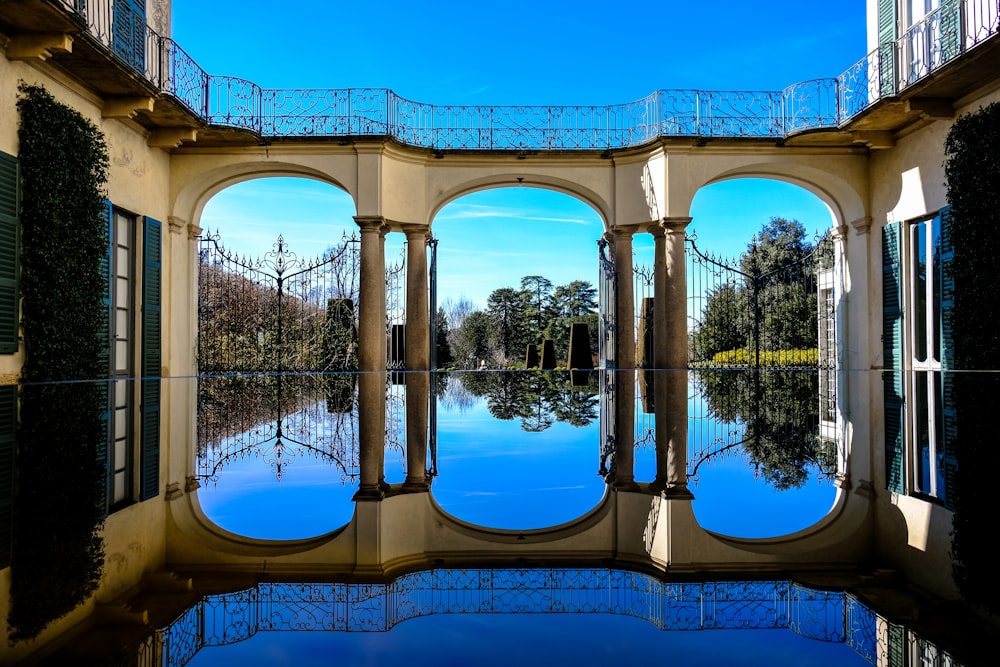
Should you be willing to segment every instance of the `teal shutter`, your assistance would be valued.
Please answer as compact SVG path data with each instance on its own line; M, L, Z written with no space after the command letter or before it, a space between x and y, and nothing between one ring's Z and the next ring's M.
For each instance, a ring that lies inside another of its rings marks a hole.
M19 270L19 216L20 190L19 161L14 157L5 153L0 153L0 354L12 354L18 352L19 316L19 288L18 284Z
M145 0L113 0L112 45L114 52L126 63L140 73L145 73L146 29L146 15Z
M940 211L941 239L941 256L939 280L941 298L939 318L941 335L939 357L941 365L941 401L943 422L940 464L943 468L945 486L942 497L947 508L954 509L956 497L956 479L958 467L958 461L956 449L957 417L953 395L955 359L953 323L955 296L954 265L954 248L952 219L949 206Z
M111 346L111 325L113 314L111 299L111 291L113 282L111 254L113 247L113 204L105 199L103 211L106 220L107 238L105 239L107 251L100 263L100 270L105 277L102 297L105 313L102 329L98 334L101 340L99 365L104 371L104 377L98 379L100 387L101 399L104 409L101 416L103 435L98 447L98 460L101 467L107 471L105 478L106 491L105 498L109 497L111 486L110 481L111 469L108 456L112 434L110 427L114 398L113 394Z
M895 623L887 622L887 659L886 663L888 667L906 667L907 663L906 648L906 631L904 625Z
M883 347L883 367L886 485L889 490L898 493L905 493L903 433L904 418L903 367L903 327L901 257L901 223L895 222L882 227L883 305L882 339Z
M16 463L17 395L17 385L2 385L0 389L0 569L10 566L13 546L13 511L15 487Z
M896 95L896 50L897 28L897 11L896 0L878 0L877 15L878 49L879 84L879 93L881 97L890 97Z
M162 248L161 237L162 223L146 216L144 228L142 286L142 354L141 365L142 371L140 409L141 433L140 458L140 500L146 500L157 496L159 491L160 412L161 370L161 304Z
M942 0L940 7L940 37L941 59L942 63L952 59L961 52L962 44L961 5L960 0Z

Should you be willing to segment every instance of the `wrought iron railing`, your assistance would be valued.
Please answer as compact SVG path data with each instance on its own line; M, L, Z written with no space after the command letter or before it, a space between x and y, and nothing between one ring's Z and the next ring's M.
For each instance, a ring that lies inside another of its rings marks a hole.
M248 639L260 632L288 631L303 632L383 632L408 619L439 614L468 614L595 613L623 615L641 619L664 631L785 629L812 640L843 643L872 665L913 647L936 658L954 661L948 653L906 627L891 622L848 592L815 590L790 581L739 581L674 584L629 571L591 568L518 568L489 570L430 570L405 575L388 584L346 583L264 583L238 592L206 596L138 648L140 664L186 665L203 647L227 645ZM943 661L925 664L956 664Z
M620 105L558 106L431 105L405 99L384 88L322 89L264 89L252 82L234 77L209 75L172 40L152 30L141 15L112 0L55 0L80 17L91 36L166 94L171 95L208 123L253 131L264 137L346 137L387 136L409 145L437 150L610 150L641 145L661 137L738 138L782 138L804 131L837 128L881 99L891 97L997 33L1000 25L997 4L988 0L965 0L947 3L908 30L889 48L880 48L869 53L837 78L822 78L791 85L781 91L728 91L658 90L644 99Z

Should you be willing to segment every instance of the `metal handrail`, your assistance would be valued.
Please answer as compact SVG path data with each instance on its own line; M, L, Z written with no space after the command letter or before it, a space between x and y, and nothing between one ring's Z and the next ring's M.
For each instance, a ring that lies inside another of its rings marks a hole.
M659 90L640 100L618 105L566 106L512 105L433 105L405 99L386 88L317 89L266 89L238 77L209 75L169 37L162 36L147 25L143 16L112 0L50 0L79 17L91 35L119 59L209 124L250 130L266 138L389 136L406 145L437 150L518 151L557 150L607 150L640 146L661 137L781 139L805 131L836 129L881 99L892 96L999 32L997 9L986 0L951 1L946 15L939 10L900 37L892 49L875 49L836 78L823 78L794 84L781 91L731 91ZM931 52L936 56L903 73L908 57L916 49ZM924 46L933 30L941 30L933 47Z

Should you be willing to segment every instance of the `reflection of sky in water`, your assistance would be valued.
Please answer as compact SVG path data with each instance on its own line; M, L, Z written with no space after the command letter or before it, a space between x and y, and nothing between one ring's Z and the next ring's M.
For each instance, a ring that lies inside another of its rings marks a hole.
M261 633L245 641L228 646L204 648L187 664L191 667L224 664L255 665L407 665L411 667L443 667L473 665L488 667L573 665L579 667L659 661L687 667L771 667L775 665L809 665L813 667L850 667L870 664L843 642L824 642L801 637L788 630L730 630L662 631L644 620L605 614L520 614L501 615L467 615L442 615L411 619L385 632L339 632Z
M469 396L460 409L452 402L438 402L437 475L432 484L433 497L443 510L463 521L494 528L527 530L560 524L585 514L599 503L606 489L599 472L599 425L596 419L588 426L576 427L558 421L544 431L533 433L522 431L520 420L502 421L491 417L484 399ZM351 499L357 487L333 465L307 456L300 456L284 468L280 482L267 462L258 458L238 459L219 473L217 483L207 482L197 494L205 514L224 529L250 537L270 539L306 538L333 531L349 522L355 508ZM819 521L831 508L836 490L828 481L818 482L814 469L803 487L776 492L764 480L755 478L753 469L740 454L717 459L700 468L697 482L690 487L696 496L692 507L700 524L708 530L740 537L763 537L789 534ZM653 481L655 474L655 453L652 445L636 448L635 475L637 482ZM396 449L388 449L385 464L386 480L392 483L404 481L404 454Z

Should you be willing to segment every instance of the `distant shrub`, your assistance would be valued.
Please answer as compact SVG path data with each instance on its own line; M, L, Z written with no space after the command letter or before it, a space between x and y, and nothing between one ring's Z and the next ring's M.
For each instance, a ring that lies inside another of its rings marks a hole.
M808 349L776 350L760 350L760 365L770 367L811 366L817 366L819 360L817 347ZM712 359L713 365L745 367L755 365L756 361L754 352L746 348L740 348L716 353Z

